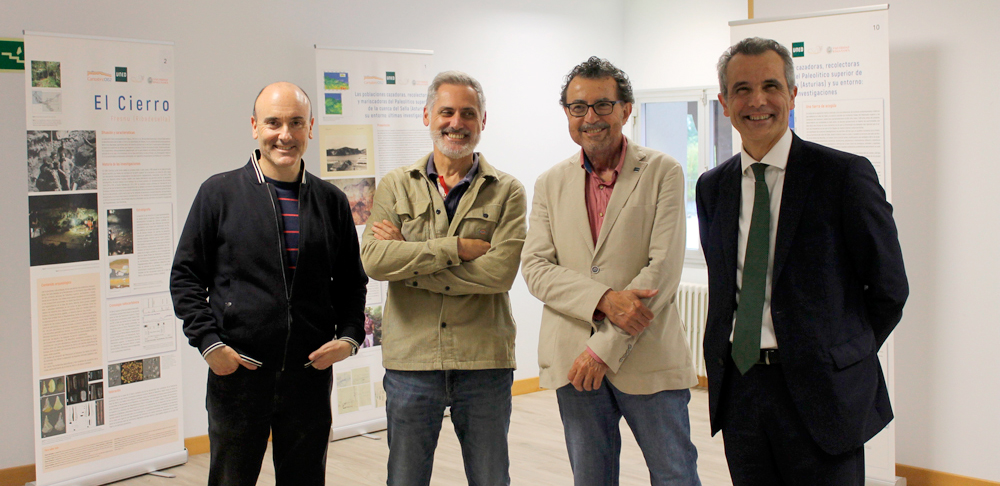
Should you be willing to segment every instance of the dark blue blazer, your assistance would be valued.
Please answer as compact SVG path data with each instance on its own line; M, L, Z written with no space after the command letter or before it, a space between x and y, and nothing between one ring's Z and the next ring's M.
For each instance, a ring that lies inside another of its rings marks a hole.
M871 163L865 158L801 140L794 134L785 174L776 238L772 276L771 312L786 382L798 412L816 443L828 454L839 454L861 446L894 418L877 352L900 319L909 290L891 208ZM704 344L709 386L712 434L720 429L718 414L728 358L737 291L736 270L741 187L741 158L739 154L701 176L696 186L700 235L709 275L709 308Z

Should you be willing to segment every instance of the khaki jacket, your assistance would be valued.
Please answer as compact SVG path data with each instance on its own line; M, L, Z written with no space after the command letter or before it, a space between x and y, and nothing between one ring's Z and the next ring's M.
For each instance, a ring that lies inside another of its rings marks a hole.
M519 256L525 239L526 198L523 186L514 177L496 170L480 154L479 169L450 222L441 195L426 174L427 155L411 166L396 169L382 178L374 196L374 206L362 239L362 261L366 272L373 279L389 281L389 291L383 315L382 334L383 365L388 369L399 370L495 369L515 367L514 343L516 330L510 307L508 292L517 273ZM459 237L481 239L491 243L491 250L471 262L464 262L458 257L457 242ZM405 241L383 241L373 238L372 223L387 220L400 229Z
M650 394L665 390L689 388L697 383L684 327L677 310L675 300L685 253L685 187L683 169L673 158L629 141L622 171L618 177L596 245L591 235L585 200L585 170L581 167L579 153L561 162L541 175L536 182L529 230L522 255L522 272L530 292L544 303L538 351L541 387L556 389L569 383L567 375L575 359L589 346L611 368L606 376L621 391L631 394ZM591 319L600 299L608 289L659 289L659 294L645 302L655 315L649 327L635 338L605 319L597 322Z

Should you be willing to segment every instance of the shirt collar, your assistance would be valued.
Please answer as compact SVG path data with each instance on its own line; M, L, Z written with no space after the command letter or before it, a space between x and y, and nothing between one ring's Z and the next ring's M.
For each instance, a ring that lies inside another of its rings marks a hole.
M619 161L614 170L616 176L620 173L623 167L629 140L623 135L622 149ZM581 148L581 167L585 169L589 173L593 174L593 167L591 163L583 150Z
M456 186L464 182L468 182L470 183L477 173L479 168L479 153L473 153L473 163L467 174L463 178ZM434 156L433 151L428 157L426 168L426 172L429 178L436 183L438 175L436 171L436 167L433 160Z
M787 129L783 135L761 160L755 160L746 152L745 147L741 148L741 169L745 174L751 165L758 162L784 170L787 164L788 157L792 141L792 133L790 129Z

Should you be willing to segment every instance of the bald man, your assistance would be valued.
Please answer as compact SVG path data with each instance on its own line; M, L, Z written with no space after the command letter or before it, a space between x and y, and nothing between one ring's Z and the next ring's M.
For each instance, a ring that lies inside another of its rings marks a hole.
M255 485L270 434L273 438L273 457L277 485L323 485L331 417L332 364L353 355L364 338L364 309L367 279L361 265L357 235L345 193L306 171L302 157L314 132L310 99L301 88L289 83L274 83L259 92L251 119L252 135L259 144L244 167L212 176L202 185L193 202L178 245L171 274L171 289L176 315L184 321L184 331L191 345L197 347L209 366L207 398L211 455L208 485Z

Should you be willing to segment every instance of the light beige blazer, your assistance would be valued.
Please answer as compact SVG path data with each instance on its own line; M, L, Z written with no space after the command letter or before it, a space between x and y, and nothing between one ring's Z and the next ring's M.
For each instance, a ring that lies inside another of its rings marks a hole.
M617 180L596 245L591 235L585 199L585 171L581 166L579 153L561 162L541 175L536 182L528 233L522 253L522 272L530 292L544 303L538 351L541 387L556 389L569 383L567 375L575 359L589 346L610 368L607 377L616 388L628 394L650 394L665 390L689 388L697 383L685 330L678 313L675 300L685 254L686 219L683 170L675 159L629 141L622 170ZM595 322L592 318L599 300L608 289L660 289L659 294L645 302L655 315L650 326L636 337L631 336L606 319Z

